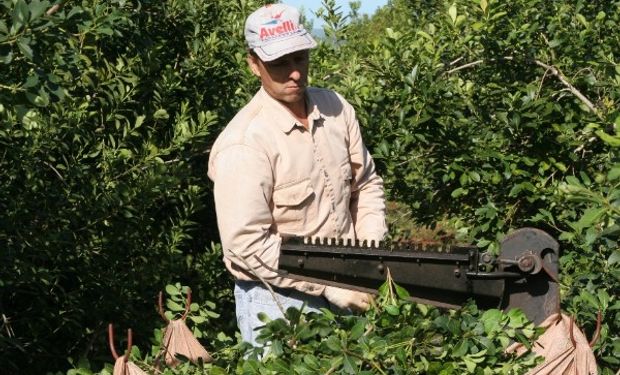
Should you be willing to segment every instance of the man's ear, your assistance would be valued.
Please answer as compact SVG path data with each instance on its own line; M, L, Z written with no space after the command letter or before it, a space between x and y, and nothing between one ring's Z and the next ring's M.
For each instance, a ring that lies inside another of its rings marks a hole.
M260 59L258 57L252 54L248 54L247 59L248 64L251 70L254 75L260 78L261 74L260 73L259 65L257 65L261 62L257 61Z

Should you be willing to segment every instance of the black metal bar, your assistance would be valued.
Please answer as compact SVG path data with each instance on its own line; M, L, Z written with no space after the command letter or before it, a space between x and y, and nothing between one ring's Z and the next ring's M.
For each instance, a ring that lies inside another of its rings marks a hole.
M364 290L377 290L385 281L388 268L396 283L409 290L413 298L444 307L458 307L471 298L475 298L479 304L488 307L499 306L504 287L503 280L489 280L481 281L468 275L477 274L479 253L475 247L467 246L452 247L450 253L444 252L396 251L374 248L361 248L344 246L305 244L300 240L295 240L282 245L279 263L279 269L287 272L286 277L301 279Z
M361 242L350 243L334 240L314 240L292 239L282 244L278 272L286 277L370 292L375 292L385 282L388 268L394 281L408 290L413 300L442 307L460 307L470 299L474 299L480 308L521 308L532 321L539 323L551 314L559 311L559 289L557 284L558 266L558 246L556 241L547 234L534 228L524 228L516 231L506 237L501 246L500 258L486 253L481 255L475 246L425 246L431 249L441 251L408 251L399 246L394 248L371 246ZM415 245L408 249L420 249L426 247Z

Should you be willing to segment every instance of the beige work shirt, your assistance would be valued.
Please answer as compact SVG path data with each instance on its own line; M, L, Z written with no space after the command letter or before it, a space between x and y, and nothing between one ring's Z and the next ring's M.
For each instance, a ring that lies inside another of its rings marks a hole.
M353 107L336 93L325 89L307 88L306 95L309 129L304 128L283 105L261 88L249 103L236 115L219 136L211 150L207 174L214 182L214 192L217 218L226 267L236 279L255 280L254 272L272 285L297 289L308 294L319 295L325 289L322 285L279 277L273 270L277 269L281 241L292 236L304 236L381 241L386 232L383 181L376 173L374 163L362 140L359 126Z

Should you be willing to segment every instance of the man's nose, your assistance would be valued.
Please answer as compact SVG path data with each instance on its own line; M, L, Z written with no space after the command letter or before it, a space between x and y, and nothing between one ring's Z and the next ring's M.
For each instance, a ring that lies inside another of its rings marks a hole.
M295 81L296 81L300 80L301 76L301 71L299 68L295 67L294 66L289 75L289 78Z

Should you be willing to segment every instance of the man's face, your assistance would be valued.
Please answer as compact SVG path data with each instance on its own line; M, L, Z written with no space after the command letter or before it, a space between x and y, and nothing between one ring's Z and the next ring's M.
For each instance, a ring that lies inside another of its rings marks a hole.
M307 80L309 64L309 50L302 50L285 55L275 60L267 62L263 62L256 56L252 54L249 56L248 61L252 72L261 79L262 86L272 97L286 105L291 105L303 103L305 90L307 84Z

